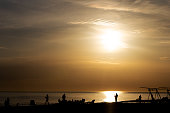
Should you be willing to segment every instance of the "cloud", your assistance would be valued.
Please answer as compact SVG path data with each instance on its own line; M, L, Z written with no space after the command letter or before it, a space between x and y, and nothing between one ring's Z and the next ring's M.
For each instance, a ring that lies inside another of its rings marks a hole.
M104 64L109 64L116 65L120 65L120 63L116 62L105 61L99 60L95 60L97 61L91 61L91 63L95 63Z
M169 14L170 7L169 9L170 2L167 0L164 1L160 0L129 0L98 0L72 0L72 2L80 4L85 6L88 7L100 9L107 10L112 10L125 11L134 12L150 14L152 13L164 15L168 16Z
M169 45L170 43L170 41L168 40L164 40L166 41L160 41L160 44L164 44Z
M160 60L163 61L169 61L170 59L170 57L169 57L163 56L165 57L160 57Z
M77 21L69 22L69 24L89 24L103 26L112 26L116 24L113 22L101 19L96 19L96 20L82 21Z
M80 18L78 13L82 12L83 8L75 4L73 4L64 0L47 0L49 1L43 0L20 0L0 0L0 29L13 28L35 27L40 27L59 26L64 23L67 23L72 17ZM77 10L78 7L81 10ZM75 12L77 15L77 16L74 14ZM73 18L74 21L75 18Z
M0 41L3 42L3 45L7 45L7 47L19 50L20 49L24 49L30 50L32 47L34 51L38 47L45 51L47 46L52 46L46 43L50 41L54 43L61 39L67 39L74 38L79 39L83 37L90 37L89 34L91 35L89 32L96 34L92 28L93 26L98 27L102 26L107 27L112 27L115 29L121 29L122 31L126 31L126 34L130 34L129 37L140 37L148 39L148 38L163 37L168 37L169 33L169 17L167 20L167 12L169 15L169 9L168 4L170 3L166 0L128 0L47 0L20 0L22 1L15 0L0 0ZM134 43L139 47L141 42L137 43ZM65 45L69 44L69 41L65 41ZM132 36L129 32L133 32ZM148 40L144 43L148 44ZM54 44L58 46L58 43ZM129 42L132 43L133 41Z
M3 46L0 46L0 49L9 49Z

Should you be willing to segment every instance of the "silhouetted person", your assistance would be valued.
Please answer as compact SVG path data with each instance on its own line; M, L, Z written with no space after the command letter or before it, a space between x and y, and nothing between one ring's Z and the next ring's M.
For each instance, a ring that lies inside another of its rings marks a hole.
M4 103L5 107L11 106L10 105L10 101L9 97L7 97Z
M116 92L115 98L115 102L117 102L118 94Z
M49 104L48 100L49 102L49 98L48 93L45 97L46 101L45 100L45 104Z
M30 100L30 105L36 105L35 100Z
M66 95L64 93L62 96L62 101L66 101Z
M141 94L139 97L139 102L141 102L142 98Z
M95 100L91 100L93 101L90 103L94 104Z
M82 103L85 103L85 99L82 99Z
M62 100L58 99L58 102L61 103L61 101Z
M151 95L152 101L155 101L154 97L155 96Z

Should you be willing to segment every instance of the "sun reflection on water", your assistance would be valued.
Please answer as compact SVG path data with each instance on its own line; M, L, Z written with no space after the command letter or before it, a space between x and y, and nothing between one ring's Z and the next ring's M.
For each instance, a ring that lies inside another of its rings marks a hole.
M118 91L103 91L105 92L101 92L105 95L105 99L102 101L107 102L115 102L115 98L116 92L118 95L122 92Z

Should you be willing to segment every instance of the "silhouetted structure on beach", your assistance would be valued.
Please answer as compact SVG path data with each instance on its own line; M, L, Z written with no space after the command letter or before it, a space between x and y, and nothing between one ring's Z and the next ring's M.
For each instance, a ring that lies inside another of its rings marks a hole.
M147 87L139 87L142 88L147 89L149 94L148 99L149 100L143 100L139 99L142 97L138 97L140 98L136 100L139 102L140 102L140 101L144 103L146 102L153 103L170 103L169 94L169 88L167 87L151 88ZM161 96L158 90L167 90L167 96L165 97L161 97Z

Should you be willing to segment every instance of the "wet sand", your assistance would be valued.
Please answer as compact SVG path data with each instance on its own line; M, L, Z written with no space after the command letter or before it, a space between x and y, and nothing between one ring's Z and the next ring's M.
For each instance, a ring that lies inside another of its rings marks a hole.
M168 112L170 107L170 104L161 104L143 103L95 103L93 104L61 104L45 105L27 106L9 107L1 107L0 109L0 113L128 113L151 113L155 112L155 113L159 112L161 113Z

